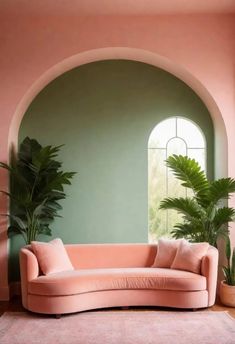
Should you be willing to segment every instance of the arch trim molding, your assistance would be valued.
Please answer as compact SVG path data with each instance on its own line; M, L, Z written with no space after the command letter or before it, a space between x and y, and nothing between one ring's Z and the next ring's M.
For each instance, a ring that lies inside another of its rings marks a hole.
M206 87L188 70L178 63L151 51L128 47L107 47L85 51L69 57L59 62L43 73L31 86L21 99L12 118L8 135L8 151L13 147L17 147L18 139L18 133L21 121L27 109L33 100L44 87L56 78L66 72L76 67L89 63L102 60L118 59L138 61L152 65L162 69L174 75L183 81L198 94L206 106L212 118L214 124L215 138L215 178L226 176L228 171L228 159L227 138L225 126L222 115L214 99ZM0 264L3 268L0 277L0 300L5 300L9 298L9 292L7 264L8 258L8 242L6 230L0 241L1 249ZM223 162L220 161L223 156Z

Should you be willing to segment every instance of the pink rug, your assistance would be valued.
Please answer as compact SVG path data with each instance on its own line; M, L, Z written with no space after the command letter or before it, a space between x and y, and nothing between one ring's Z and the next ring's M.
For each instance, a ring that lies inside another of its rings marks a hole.
M0 319L0 344L6 344L102 344L141 344L215 344L235 344L235 320L230 317L226 312L177 312L145 311L99 311L97 312L87 312L64 316L60 319L21 312L15 313L5 313Z

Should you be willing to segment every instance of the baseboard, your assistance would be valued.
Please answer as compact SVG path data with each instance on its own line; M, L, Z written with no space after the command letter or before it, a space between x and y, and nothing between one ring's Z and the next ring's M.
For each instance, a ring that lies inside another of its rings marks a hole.
M20 296L21 294L21 285L20 281L16 281L18 282L11 282L10 285L10 298L11 298L15 296Z
M9 288L7 287L0 287L0 301L8 301L10 297Z

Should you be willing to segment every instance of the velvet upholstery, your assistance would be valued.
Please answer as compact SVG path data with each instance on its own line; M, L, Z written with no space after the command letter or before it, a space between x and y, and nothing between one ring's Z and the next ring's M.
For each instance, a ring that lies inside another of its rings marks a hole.
M74 270L64 246L63 242L60 238L56 238L49 242L44 242L32 241L31 244L32 249L37 258L40 268L45 275L53 273L71 270Z
M207 253L209 246L209 244L205 242L199 243L190 243L185 240L180 242L175 258L171 266L172 269L176 269L189 271L194 273L199 274L201 269L201 261L203 257Z
M34 312L46 314L58 314L69 313L94 309L112 307L139 306L152 306L173 307L186 309L201 308L207 307L208 297L208 290L203 291L187 292L159 290L160 291L152 290L110 290L108 291L102 291L80 294L64 296L53 296L55 297L28 294L28 309Z
M208 299L208 306L212 306L214 304L216 295L217 283L217 279L216 277L218 273L218 250L210 245L206 255L202 258L201 267L201 274L206 277L207 281Z
M54 274L50 274L50 276L41 276L29 282L28 287L29 293L39 295L48 295L55 296L77 294L99 291L125 289L125 290L144 289L167 290L190 291L206 290L206 277L188 272L169 269L147 268L120 268L110 269L106 268L104 269L88 269L73 271L68 271Z
M158 250L153 264L152 267L161 268L170 268L175 258L178 249L180 244L184 239L171 240L165 239L159 239L158 242Z
M54 314L68 313L90 309L105 307L139 305L165 306L183 308L196 308L207 307L214 304L217 275L218 253L216 249L210 247L207 253L202 259L201 275L189 272L171 269L151 268L157 252L157 245L153 244L99 244L93 245L89 244L64 245L75 271L57 273L46 276L40 272L36 257L32 252L30 246L21 249L20 255L22 298L24 307L32 311L41 313Z

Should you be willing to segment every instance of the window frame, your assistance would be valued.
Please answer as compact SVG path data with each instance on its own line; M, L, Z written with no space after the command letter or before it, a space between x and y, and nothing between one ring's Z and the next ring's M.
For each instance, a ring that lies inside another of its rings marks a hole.
M169 144L172 140L177 139L181 140L185 144L186 150L186 156L190 156L189 153L190 150L204 150L204 165L202 167L207 175L207 163L208 145L205 134L200 126L192 120L184 116L174 115L176 116L171 116L166 118L155 125L151 132L149 136L148 143L148 234L149 242L153 242L156 240L150 240L151 233L150 230L150 191L149 193L150 187L150 162L149 158L150 154L150 150L158 150L165 151L165 160L168 156L168 148ZM164 122L175 119L175 136L170 137L166 142L164 147L160 145L157 147L153 147L150 144L152 136L156 128ZM190 123L197 129L199 134L200 134L203 141L203 146L201 147L193 146L189 145L185 139L178 135L178 126L179 124L178 119L182 119ZM165 197L169 197L169 169L164 166L161 167L165 167L166 193ZM169 226L168 211L169 210L165 211L166 215L166 232L170 233L169 232ZM186 188L185 190L185 196L189 195ZM158 238L160 237L156 236L158 240Z

